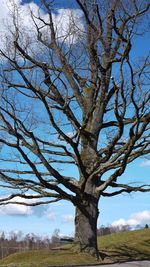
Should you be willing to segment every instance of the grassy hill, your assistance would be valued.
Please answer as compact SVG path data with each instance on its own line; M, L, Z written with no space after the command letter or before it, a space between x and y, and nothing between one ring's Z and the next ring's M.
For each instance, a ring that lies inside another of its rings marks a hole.
M105 236L98 238L99 249L107 255L104 261L105 263L110 262L129 260L133 260L137 259L138 260L150 259L150 229L145 229L143 230L132 231L126 232L113 234ZM0 261L0 267L45 267L53 265L65 265L69 264L71 265L75 264L98 263L93 258L88 255L84 254L76 254L71 251L70 246L67 245L61 250L50 251L46 250L35 251L20 253L16 253L11 255Z

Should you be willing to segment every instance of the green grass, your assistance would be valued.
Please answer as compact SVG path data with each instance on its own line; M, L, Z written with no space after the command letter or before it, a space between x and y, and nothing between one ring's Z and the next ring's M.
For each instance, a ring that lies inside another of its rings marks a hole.
M71 265L80 264L85 264L90 262L97 263L97 261L85 254L76 254L70 251L70 249L66 249L68 250L52 251L44 250L38 251L34 251L22 253L16 253L12 255L9 256L2 261L0 261L0 266L19 267L44 267L52 265L56 265L61 266L71 264Z
M98 239L98 243L100 250L105 252L111 257L115 260L135 260L135 259L139 260L150 259L150 229L144 229L142 230L130 231L104 236L100 239Z
M104 261L105 263L108 262L130 260L139 260L150 259L150 229L143 229L145 230L140 230L120 233L114 234L109 235L98 238L99 249L107 255ZM83 264L96 263L98 262L87 254L77 254L72 252L69 246L65 246L64 250L50 251L46 250L26 252L22 253L16 253L11 255L0 261L0 267L4 266L11 267L46 267L52 265L59 265L61 266L69 264L71 265L76 264Z

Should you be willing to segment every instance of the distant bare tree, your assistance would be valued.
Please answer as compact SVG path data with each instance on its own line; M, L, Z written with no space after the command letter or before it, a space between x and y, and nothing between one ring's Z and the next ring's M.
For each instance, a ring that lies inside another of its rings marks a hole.
M58 245L58 244L60 241L59 232L61 231L59 229L55 229L52 235L51 239L51 243L54 245Z
M146 155L150 152L150 107L149 76L149 57L144 55L139 61L134 50L134 40L144 34L143 28L147 29L146 15L149 11L150 5L147 0L118 0L95 1L75 0L82 16L78 21L72 12L69 18L69 27L60 33L58 28L63 25L55 24L53 9L56 7L46 0L40 0L42 6L48 16L44 17L40 11L36 14L31 10L31 18L35 31L31 32L23 28L19 15L19 11L14 5L13 21L14 25L6 39L5 47L0 49L1 65L1 72L0 76L1 88L0 127L0 142L3 146L0 160L3 164L0 171L1 188L7 192L11 190L12 194L0 198L0 205L15 203L28 206L52 203L63 199L69 201L76 207L75 228L75 239L76 249L88 252L99 258L97 243L97 219L99 215L98 204L101 197L111 197L122 193L141 192L150 192L150 184L129 184L121 182L121 176L125 172L127 165L139 157ZM68 166L73 172L67 174Z
M110 234L115 233L129 231L131 229L129 225L123 225L119 226L102 226L99 228L98 228L97 232L98 236L101 236Z
M51 248L55 246L55 244L53 244L51 240L48 236L44 238L41 238L40 236L33 234L29 234L23 235L23 233L22 232L18 232L17 234L12 231L8 234L6 235L8 235L7 239L5 234L3 231L0 237L0 258L2 259L7 256L13 253L31 250L36 250Z

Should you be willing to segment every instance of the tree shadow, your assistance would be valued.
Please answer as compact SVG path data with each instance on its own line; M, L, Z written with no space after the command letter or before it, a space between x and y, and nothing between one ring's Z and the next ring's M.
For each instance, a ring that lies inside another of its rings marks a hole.
M116 246L112 249L107 249L107 253L105 250L100 252L104 254L102 255L105 255L103 259L105 262L108 259L114 262L123 262L127 261L144 260L149 260L150 258L150 256L149 251L145 252L145 251L143 252L137 248L135 246L134 248L126 245L124 244L125 245L117 246ZM150 241L148 240L146 241L145 241L142 243L148 246L150 245Z

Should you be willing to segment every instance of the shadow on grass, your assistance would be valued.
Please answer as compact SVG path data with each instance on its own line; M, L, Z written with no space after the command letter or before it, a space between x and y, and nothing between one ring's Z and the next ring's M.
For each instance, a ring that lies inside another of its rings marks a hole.
M109 259L110 259L115 262L136 261L134 260L150 260L150 256L149 252L142 252L142 251L135 248L130 247L124 244L125 245L117 246L116 246L112 249L107 249L107 254L104 253L106 252L104 251L101 252L105 254L105 255L104 260ZM147 246L149 246L149 242L147 242Z

